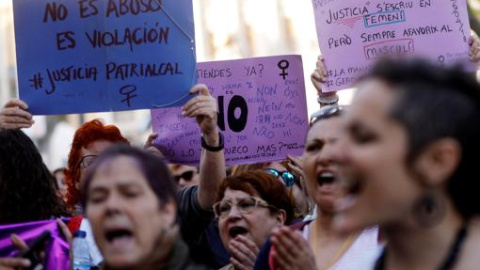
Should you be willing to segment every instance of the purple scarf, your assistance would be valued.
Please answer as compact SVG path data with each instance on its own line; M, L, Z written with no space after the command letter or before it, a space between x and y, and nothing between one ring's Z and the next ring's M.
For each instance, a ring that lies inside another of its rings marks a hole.
M14 257L18 255L18 250L13 245L10 239L12 233L16 234L29 245L37 237L46 230L51 231L51 236L47 243L45 253L46 251L46 259L44 269L49 270L66 270L70 269L69 245L63 237L61 232L57 224L56 220L50 220L46 221L41 221L13 224L0 226L0 257Z

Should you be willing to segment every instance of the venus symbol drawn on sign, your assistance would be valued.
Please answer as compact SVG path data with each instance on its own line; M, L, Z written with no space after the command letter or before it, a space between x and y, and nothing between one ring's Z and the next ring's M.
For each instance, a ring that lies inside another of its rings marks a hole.
M284 81L285 80L287 75L288 75L288 72L285 71L287 70L289 66L289 62L288 61L284 59L284 60L279 61L277 65L282 71L282 73L278 74L283 77Z
M121 100L122 103L126 103L129 108L130 106L130 100L138 96L135 94L131 94L137 91L137 87L133 85L126 85L121 88L120 89L120 94L124 95L125 97L125 99Z

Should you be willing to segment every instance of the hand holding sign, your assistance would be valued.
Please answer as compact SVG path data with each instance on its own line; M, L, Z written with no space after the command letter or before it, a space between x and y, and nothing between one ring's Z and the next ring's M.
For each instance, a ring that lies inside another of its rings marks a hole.
M468 43L470 48L469 53L470 61L477 63L480 61L480 41L478 35L476 35L473 31L470 37Z
M326 82L326 80L327 72L323 63L324 62L324 58L320 55L321 56L318 56L315 69L311 75L311 81L318 93L322 93L322 84Z
M31 114L58 114L129 110L177 106L184 104L188 96L188 91L195 80L195 48L194 39L193 8L191 0L166 1L151 0L147 1L78 1L56 0L47 1L23 0L13 2L15 26L19 94L22 99L29 103Z
M304 137L308 128L303 71L301 57L293 55L280 56L224 61L198 63L197 72L200 81L208 85L192 89L192 93L201 93L181 108L166 108L152 111L152 127L159 135L154 143L164 150L165 157L174 163L198 165L202 149L199 125L207 146L219 146L218 130L224 135L224 146L225 160L228 165L279 160L283 160L286 154L298 155L302 153L304 144ZM197 122L192 119L185 119L184 116L195 117Z
M332 1L323 1L313 0L318 40L322 53L326 60L327 78L323 88L324 92L334 91L352 87L358 77L368 70L375 61L386 56L395 56L408 57L412 55L426 57L441 64L449 65L459 63L469 67L468 47L469 25L466 1L410 1L378 0L360 1L354 0Z
M0 270L7 270L22 269L27 268L31 266L31 261L25 258L18 257L14 258L8 257L6 258L0 258ZM28 247L26 243L22 240L15 234L12 234L10 238L13 245L20 251L22 251L28 249Z
M190 91L190 93L194 94L198 93L198 95L186 103L182 108L182 114L187 117L195 117L197 122L204 137L208 145L217 146L219 142L218 130L217 125L217 112L218 114L217 102L215 98L211 96L209 91L206 85L202 84L198 84L193 87Z
M0 130L9 129L13 129L28 128L32 126L34 122L30 113L25 110L29 109L27 104L21 100L17 99L12 99L8 101L0 111Z

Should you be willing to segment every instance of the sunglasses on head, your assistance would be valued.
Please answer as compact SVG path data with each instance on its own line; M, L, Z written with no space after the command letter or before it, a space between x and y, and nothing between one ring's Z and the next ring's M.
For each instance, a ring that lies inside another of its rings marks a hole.
M336 105L331 105L333 106L328 106L320 109L312 114L310 118L310 126L311 126L320 120L328 119L332 117L341 115L343 112L344 108L340 106Z
M195 171L191 170L192 171L187 171L182 173L182 174L174 176L175 181L178 183L179 183L181 179L183 179L187 182L190 182L192 180L195 173Z
M296 176L291 173L292 172L286 171L279 171L275 169L272 168L268 168L267 167L266 172L271 174L278 178L279 177L281 177L283 183L286 187L290 187L294 185L295 184Z

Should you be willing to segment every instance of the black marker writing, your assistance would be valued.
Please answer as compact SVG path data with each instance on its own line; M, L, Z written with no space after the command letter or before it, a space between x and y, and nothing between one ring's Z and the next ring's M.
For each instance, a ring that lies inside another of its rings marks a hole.
M137 97L137 95L132 93L135 93L137 89L136 86L132 85L126 85L121 88L120 89L119 93L125 96L125 99L121 100L122 103L126 103L129 108L130 106L130 100L136 97Z
M286 71L287 70L289 66L289 62L286 60L282 60L280 61L279 61L277 65L282 71L282 73L278 74L283 77L284 81L285 79L288 74Z

